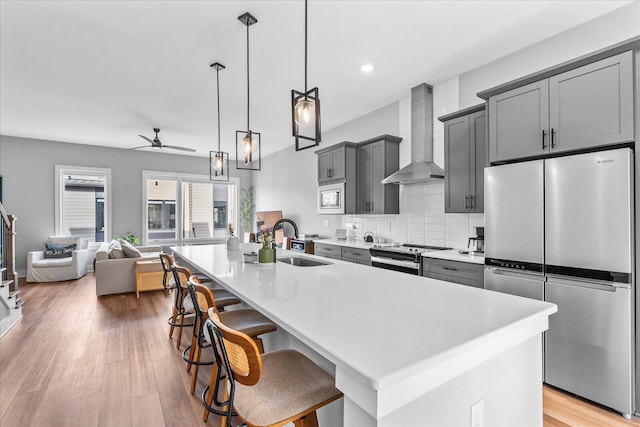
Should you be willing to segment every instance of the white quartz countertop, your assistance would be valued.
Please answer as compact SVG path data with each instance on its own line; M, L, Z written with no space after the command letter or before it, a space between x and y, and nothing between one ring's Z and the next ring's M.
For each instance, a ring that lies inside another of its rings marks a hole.
M446 250L426 252L421 255L424 257L464 262L484 265L485 259L483 255L475 254L460 254L456 248L451 250Z
M259 264L244 263L242 253L252 250L227 251L223 244L173 247L177 255L184 258L333 363L337 370L336 383L338 387L351 388L357 383L379 396L375 416L380 417L463 373L505 350L547 329L549 316L558 309L553 304L392 271L278 249L277 257L292 256L307 257L331 263L323 266L301 267L283 263Z

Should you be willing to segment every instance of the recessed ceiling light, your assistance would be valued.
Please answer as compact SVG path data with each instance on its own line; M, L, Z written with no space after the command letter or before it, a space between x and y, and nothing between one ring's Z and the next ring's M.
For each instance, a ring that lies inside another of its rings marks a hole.
M371 72L373 69L374 68L372 64L366 64L362 66L361 69L364 72Z

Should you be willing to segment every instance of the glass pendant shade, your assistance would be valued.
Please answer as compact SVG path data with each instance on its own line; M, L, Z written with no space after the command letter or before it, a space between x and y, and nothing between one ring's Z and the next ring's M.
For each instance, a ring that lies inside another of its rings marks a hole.
M229 181L229 154L225 152L219 151L210 151L210 157L209 161L210 167L210 180L217 181Z
M295 121L298 126L308 126L312 125L315 121L315 104L312 100L304 99L298 101L295 107Z
M261 165L260 138L260 133L249 131L236 131L236 168L238 169L261 170Z

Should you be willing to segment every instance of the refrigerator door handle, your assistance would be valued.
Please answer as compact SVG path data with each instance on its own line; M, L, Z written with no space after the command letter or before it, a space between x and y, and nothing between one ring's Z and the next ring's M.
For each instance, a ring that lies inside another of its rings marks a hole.
M605 282L589 280L574 277L560 276L549 274L548 277L548 282L552 283L580 288L584 288L612 292L616 292L617 289L630 289L630 284L611 282Z
M516 271L504 269L490 267L486 267L492 274L496 275L500 275L508 277L521 278L533 280L544 280L544 276L536 273L524 271Z

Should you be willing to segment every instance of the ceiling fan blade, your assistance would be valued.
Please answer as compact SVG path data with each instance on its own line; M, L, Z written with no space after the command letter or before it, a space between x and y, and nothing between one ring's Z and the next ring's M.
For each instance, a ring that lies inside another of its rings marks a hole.
M178 150L193 152L197 151L196 150L191 148L182 147L170 145L164 145L163 143L162 147L164 148L168 148Z
M139 135L141 134L137 135L151 143L152 144L154 144L154 141L143 135Z
M150 146L148 145L143 145L145 146L141 146L130 148L129 149L129 150L133 150L146 148L150 148Z

